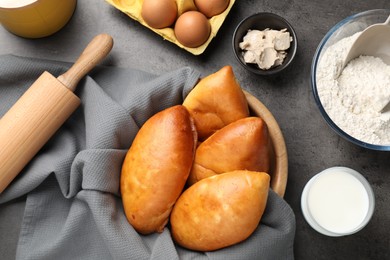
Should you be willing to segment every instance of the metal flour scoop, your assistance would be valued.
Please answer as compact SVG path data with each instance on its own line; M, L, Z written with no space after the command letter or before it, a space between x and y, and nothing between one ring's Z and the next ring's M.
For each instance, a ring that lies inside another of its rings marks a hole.
M384 23L374 24L368 27L360 34L352 45L348 53L345 57L345 59L339 72L337 78L341 73L345 66L352 60L362 55L369 56L377 57L381 59L386 64L390 65L390 15ZM373 107L379 112L383 111L389 103L389 97L380 97L375 103Z

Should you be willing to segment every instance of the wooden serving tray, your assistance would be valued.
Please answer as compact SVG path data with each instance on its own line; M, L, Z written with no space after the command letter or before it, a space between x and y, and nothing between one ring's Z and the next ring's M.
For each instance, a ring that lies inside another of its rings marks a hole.
M110 4L130 17L161 36L165 39L175 44L181 48L195 55L198 55L203 53L211 41L217 34L217 33L229 12L236 0L231 0L228 6L225 11L218 15L214 16L209 19L211 26L211 32L209 37L207 41L202 45L196 48L191 48L184 46L176 39L173 28L170 27L161 29L155 29L147 25L141 16L141 12L143 0L105 0ZM177 0L177 2L181 2L186 0Z
M264 104L259 101L256 97L245 91L244 92L248 102L251 114L252 115L260 117L265 121L268 127L271 144L270 150L271 156L271 168L269 173L271 177L271 185L272 190L276 192L280 197L284 196L286 188L288 176L288 162L287 151L283 135L277 122L274 117Z

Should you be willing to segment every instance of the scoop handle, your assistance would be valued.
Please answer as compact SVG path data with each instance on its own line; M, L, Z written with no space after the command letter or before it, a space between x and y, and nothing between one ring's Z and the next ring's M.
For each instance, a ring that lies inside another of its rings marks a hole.
M389 25L390 27L390 14L384 23L384 25Z
M107 34L100 34L95 36L92 40L86 47L77 60L69 70L57 78L61 83L65 85L68 89L74 92L76 88L79 81L99 63L106 57L111 50L113 46L113 40L111 36Z

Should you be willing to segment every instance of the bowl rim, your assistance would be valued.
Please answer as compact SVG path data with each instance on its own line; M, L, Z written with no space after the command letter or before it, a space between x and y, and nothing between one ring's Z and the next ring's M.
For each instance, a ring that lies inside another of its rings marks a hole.
M318 92L316 82L316 74L317 64L319 60L321 52L331 36L335 32L344 25L350 21L356 18L362 17L368 14L378 12L389 12L390 14L390 9L373 9L354 14L345 18L332 27L325 35L320 42L316 50L312 60L310 78L313 95L316 102L315 102L321 113L326 122L331 128L334 131L340 136L346 140L361 147L366 148L373 150L380 151L390 151L390 145L382 145L372 144L359 140L352 136L347 133L335 124L326 111L322 105Z
M252 72L258 75L272 75L282 71L290 65L294 59L296 55L298 46L298 38L294 28L285 18L277 14L270 12L257 12L247 17L240 21L233 32L232 43L233 52L236 58L241 65L242 66ZM280 20L286 24L287 28L291 35L290 35L293 39L294 44L290 47L289 52L291 52L291 58L287 61L282 64L282 65L272 68L268 70L256 69L249 66L240 59L239 54L236 50L235 45L235 41L237 37L237 33L240 27L247 21L255 18L259 16L269 16Z
M258 99L247 91L243 90L249 106L250 110L254 115L259 117L263 119L266 124L268 128L271 144L273 149L272 154L274 158L274 163L273 167L272 172L269 173L271 178L270 187L276 194L283 198L286 190L288 177L288 155L286 146L284 138L281 130L278 123L275 118L266 106Z

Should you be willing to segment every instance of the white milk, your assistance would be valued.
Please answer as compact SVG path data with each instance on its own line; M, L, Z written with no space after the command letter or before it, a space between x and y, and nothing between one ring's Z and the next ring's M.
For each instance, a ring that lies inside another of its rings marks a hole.
M331 236L340 236L355 233L367 224L373 212L374 205L374 197L371 189L367 181L358 173L346 167L332 167L318 174L311 179L306 186L302 195L302 208L305 218L312 227L321 233Z
M26 6L33 3L37 1L38 0L0 0L0 7L7 8L16 8Z

